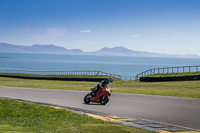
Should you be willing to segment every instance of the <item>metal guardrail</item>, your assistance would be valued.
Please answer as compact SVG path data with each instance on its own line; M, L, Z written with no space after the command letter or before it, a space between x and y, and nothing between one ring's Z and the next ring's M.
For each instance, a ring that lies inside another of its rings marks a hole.
M172 67L160 68L156 68L150 69L138 74L135 76L135 80L139 79L140 77L147 76L152 74L167 73L179 73L194 72L199 72L200 70L200 65L195 65L197 66L182 66Z
M87 70L71 71L36 71L20 70L0 70L0 74L7 73L13 73L24 74L28 74L43 75L95 75L95 76L99 75L103 75L112 76L117 78L122 79L122 76L121 75L113 74L101 71L93 71Z
M182 66L172 67L158 68L154 68L150 69L138 74L135 76L125 75L121 75L113 74L101 71L92 70L88 70L70 71L37 71L19 70L0 70L0 74L7 73L12 73L27 74L44 75L96 75L94 76L101 75L112 76L118 78L122 80L136 80L140 78L140 77L147 76L152 74L167 73L177 73L194 72L199 72L200 70L200 65L195 65L197 66Z

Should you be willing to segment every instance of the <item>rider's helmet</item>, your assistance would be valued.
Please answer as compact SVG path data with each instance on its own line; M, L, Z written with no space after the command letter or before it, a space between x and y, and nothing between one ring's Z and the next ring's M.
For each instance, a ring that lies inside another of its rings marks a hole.
M109 84L109 79L107 77L104 81L105 84Z

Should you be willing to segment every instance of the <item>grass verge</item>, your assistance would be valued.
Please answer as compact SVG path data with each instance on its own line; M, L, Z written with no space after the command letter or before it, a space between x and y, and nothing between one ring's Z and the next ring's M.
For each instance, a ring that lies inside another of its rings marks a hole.
M146 76L144 77L171 77L184 76L189 76L200 75L200 72L187 72L183 73L164 73L154 74Z
M156 82L150 82L128 81L124 81L113 77L114 81L114 82L109 84L109 86L113 92L124 93L148 94L153 95L173 96L180 97L196 98L200 98L200 80L192 81L184 81ZM90 91L90 89L98 84L98 82L76 81L69 81L47 80L42 80L26 79L14 78L4 77L0 77L0 86L19 87L31 88L52 89L69 90ZM150 76L170 76L168 75L175 76L180 75L180 76L199 74L200 72L196 73L177 73L153 75ZM19 74L15 74L13 75L28 76L41 76L41 75ZM76 75L78 77L93 77L95 76L82 75ZM62 76L60 75L45 75L48 76ZM75 75L65 76L66 77L75 77ZM104 77L102 76L96 76L94 77ZM22 85L19 85L21 81Z
M115 123L102 121L100 120L94 119L85 115L82 115L71 112L64 109L57 109L50 107L35 104L31 104L22 102L18 102L13 100L4 99L0 99L0 132L6 133L7 132L13 132L17 133L26 132L35 133L58 132L60 133L65 132L63 133L70 132L83 132L90 133L97 132L95 133L106 132L115 133L119 132L120 133L124 132L143 133L148 133L148 131L146 131L123 125Z
M172 96L181 97L196 98L200 98L200 81L177 81L171 82L173 81L167 82L149 82L129 81L113 81L115 82L109 84L110 89L114 92L123 93L147 94L154 95ZM18 87L31 88L52 89L69 90L90 91L90 88L95 86L99 83L97 82L76 81L64 81L46 80L42 80L24 79L16 78L0 77L0 86ZM22 82L22 85L20 85L20 82Z

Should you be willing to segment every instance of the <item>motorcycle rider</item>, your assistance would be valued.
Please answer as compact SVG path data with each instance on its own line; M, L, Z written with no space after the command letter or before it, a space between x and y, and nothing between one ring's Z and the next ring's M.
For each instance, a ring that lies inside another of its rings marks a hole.
M93 88L92 89L93 96L96 97L96 93L100 90L98 89L103 89L107 88L107 84L108 85L110 80L107 78L103 80L102 80L98 85Z

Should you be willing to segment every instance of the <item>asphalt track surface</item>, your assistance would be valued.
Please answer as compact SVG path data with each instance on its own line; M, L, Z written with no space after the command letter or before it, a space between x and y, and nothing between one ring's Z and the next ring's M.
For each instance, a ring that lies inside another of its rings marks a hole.
M83 99L85 95L90 92L82 91L55 90L45 89L18 88L12 87L0 87L0 97L28 100L30 101L39 102L64 106L70 107L81 108L86 110L95 111L106 113L123 117L136 118L144 119L159 122L166 123L189 128L196 129L200 130L200 99L171 97L149 95L135 94L112 93L110 101L107 105L101 105L96 103L84 104Z

